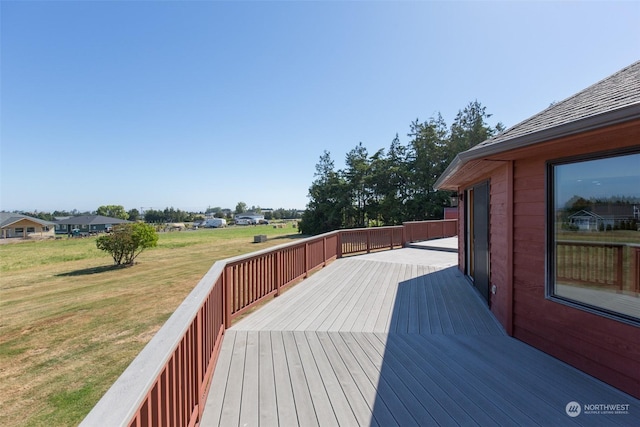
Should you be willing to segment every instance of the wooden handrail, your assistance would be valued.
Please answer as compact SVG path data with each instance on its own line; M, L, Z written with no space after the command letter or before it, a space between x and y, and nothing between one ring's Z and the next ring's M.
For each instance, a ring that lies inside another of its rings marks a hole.
M103 425L140 427L145 426L195 426L201 418L226 328L230 327L233 320L261 302L277 296L282 289L306 277L312 272L345 255L398 248L411 241L454 236L457 230L457 220L407 222L401 226L343 230L335 231L256 252L216 262L153 338L106 393L82 422L83 426Z

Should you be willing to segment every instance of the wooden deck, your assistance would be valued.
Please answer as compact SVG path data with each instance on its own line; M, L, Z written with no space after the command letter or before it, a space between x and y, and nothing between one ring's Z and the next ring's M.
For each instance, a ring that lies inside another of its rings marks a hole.
M479 296L456 268L457 254L408 248L340 259L330 265L241 321L227 331L200 426L284 426L501 425L640 425L640 401L506 335ZM575 418L569 417L564 408L572 401L588 404L628 404L628 414L582 414Z

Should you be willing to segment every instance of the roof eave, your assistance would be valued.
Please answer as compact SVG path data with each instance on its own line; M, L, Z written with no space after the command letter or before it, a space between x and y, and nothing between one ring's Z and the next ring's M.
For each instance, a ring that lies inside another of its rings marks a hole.
M457 171L469 161L485 158L493 155L568 136L634 120L640 119L640 104L634 104L629 106L581 119L565 124L520 136L502 142L468 150L458 154L452 162L434 184L434 190L447 189L453 189L458 185L448 182Z

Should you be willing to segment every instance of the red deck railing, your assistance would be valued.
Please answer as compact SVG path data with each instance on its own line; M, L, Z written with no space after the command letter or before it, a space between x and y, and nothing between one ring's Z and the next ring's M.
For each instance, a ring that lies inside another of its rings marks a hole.
M457 229L457 220L406 222L402 226L344 230L333 232L250 254L216 262L176 311L86 417L81 425L118 425L135 427L150 426L196 426L201 419L224 333L234 319L261 302L278 295L281 289L306 277L315 270L340 257L347 255L402 247L408 242L455 236Z
M623 265L625 244L575 241L557 241L556 279L563 282L590 285L598 285L623 290Z

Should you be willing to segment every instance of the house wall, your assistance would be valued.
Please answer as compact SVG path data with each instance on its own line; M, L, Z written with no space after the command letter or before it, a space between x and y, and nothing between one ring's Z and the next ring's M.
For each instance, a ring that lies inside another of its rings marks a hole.
M548 160L637 145L640 140L640 121L637 121L537 145L532 148L501 154L499 165L483 177L474 176L472 182L465 183L460 190L486 179L490 179L490 283L496 287L496 292L490 296L491 311L511 335L588 373L640 399L640 369L636 369L640 358L640 328L635 326L545 299L546 215L546 194L545 190L546 164ZM461 211L460 232L460 268L464 270L464 217Z
M509 192L511 188L509 180L509 173L511 167L510 163L496 169L490 178L490 286L496 290L491 292L490 301L491 310L510 335L511 333L510 304L508 300L511 296L511 271L509 267L511 246L509 242L511 234L509 226L511 222L511 210L508 205L511 200Z
M12 238L16 237L20 238L32 236L35 237L54 237L54 227L52 226L47 230L41 225L28 219L23 219L5 227L2 231L2 236L8 238ZM21 229L24 231L16 234L16 229ZM33 228L32 232L27 231L28 228Z

